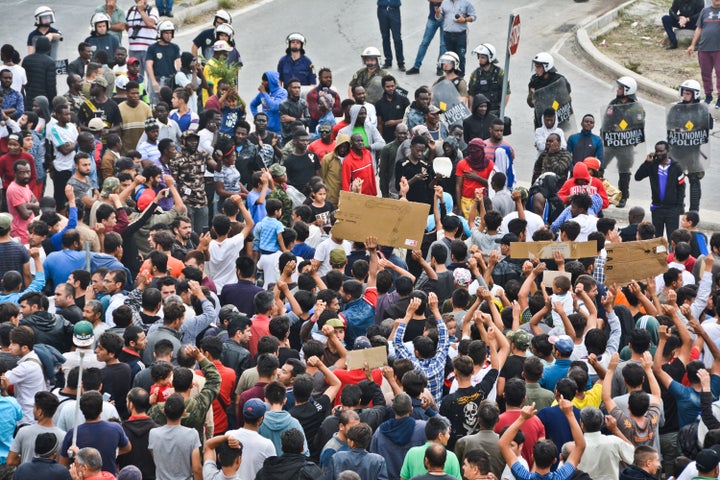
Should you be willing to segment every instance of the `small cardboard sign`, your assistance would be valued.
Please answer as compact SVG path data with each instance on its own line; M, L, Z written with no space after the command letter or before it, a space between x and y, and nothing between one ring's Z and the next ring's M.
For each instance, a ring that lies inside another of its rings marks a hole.
M593 241L581 242L568 242L540 241L538 242L514 242L510 244L510 257L522 259L552 259L554 252L558 252L562 253L565 259L572 259L593 257L597 256L597 242Z
M606 244L607 255L605 269L606 285L618 284L623 285L632 281L656 276L667 271L668 267L666 259L668 251L667 241L664 237L638 241Z
M571 273L562 271L545 270L543 273L543 277L542 281L546 287L551 287L555 279L559 277L565 277L571 280Z
M347 358L346 362L347 366L347 370L363 369L366 361L370 369L372 369L388 365L387 358L387 351L385 345L371 348L359 350L352 350L347 352Z
M427 204L358 194L345 191L341 191L338 209L334 213L336 221L332 229L332 235L345 240L364 242L369 235L377 238L379 245L388 246L413 250L420 249L422 242L430 206Z

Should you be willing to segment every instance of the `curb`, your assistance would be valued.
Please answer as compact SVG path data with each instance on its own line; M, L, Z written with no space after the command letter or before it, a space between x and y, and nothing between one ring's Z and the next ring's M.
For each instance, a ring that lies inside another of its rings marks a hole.
M677 101L677 91L669 88L636 73L624 67L608 57L595 47L592 40L598 36L614 28L617 24L616 20L620 12L634 4L638 0L630 0L598 17L591 19L579 27L575 33L575 37L580 50L588 60L595 66L606 72L616 75L616 77L629 76L635 79L638 84L638 88L646 94L659 99L668 103L673 103ZM609 208L603 211L604 215L622 222L627 222L627 209ZM701 221L699 225L700 229L709 233L720 231L720 222ZM720 212L713 211L713 217L720 218ZM646 212L646 220L649 220L649 212Z
M174 12L173 23L179 28L184 26L186 19L213 12L220 9L218 0L206 0L201 3L175 10Z
M630 76L637 81L639 89L645 93L661 99L670 103L677 101L677 91L659 84L624 67L600 52L594 45L591 40L613 28L619 12L634 4L638 0L631 0L580 26L576 32L576 39L580 49L591 63L606 71L614 73L617 77Z

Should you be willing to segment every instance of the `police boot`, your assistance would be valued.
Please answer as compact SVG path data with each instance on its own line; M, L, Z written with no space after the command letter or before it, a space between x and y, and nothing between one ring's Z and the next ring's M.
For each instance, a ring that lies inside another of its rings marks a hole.
M620 173L619 178L618 187L622 195L621 199L618 203L617 208L624 208L626 204L629 197L629 189L631 174L629 173Z
M698 173L689 173L688 175L690 187L690 211L699 211L700 200L701 196L701 180L704 176L704 172L700 172Z

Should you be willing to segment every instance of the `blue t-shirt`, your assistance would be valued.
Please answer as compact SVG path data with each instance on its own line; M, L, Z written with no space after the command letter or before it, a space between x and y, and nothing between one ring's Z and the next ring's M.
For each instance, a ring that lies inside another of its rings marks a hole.
M565 377L570 367L571 360L567 359L556 359L555 363L544 368L543 375L539 382L541 387L551 391L554 391L558 380Z
M573 440L569 423L559 406L549 406L538 411L537 418L544 424L546 433L545 438L552 440L557 445L561 446L568 442ZM573 406L573 412L578 423L580 423L580 410ZM552 470L556 470L557 462L552 466ZM558 459L560 453L558 450Z
M116 451L118 447L124 447L130 442L119 423L102 421L97 422L85 423L78 426L77 445L79 448L90 447L96 448L100 453L102 458L102 470L109 472L114 475L116 474ZM71 429L65 435L60 452L61 456L67 457L68 449L72 443L73 429Z
M566 480L572 477L576 469L571 463L566 463L561 467L555 471L543 475L535 472L530 472L517 460L512 466L511 471L516 480Z
M253 248L257 250L274 253L280 249L280 245L278 241L277 235L283 232L285 227L277 218L266 216L261 222L254 227L253 233L255 238Z
M700 393L696 391L691 387L687 387L676 381L672 381L668 390L674 397L677 403L678 419L678 425L681 429L685 425L693 423L697 419L700 412ZM713 398L717 398L720 391L720 376L716 375L710 375L711 385L711 390Z
M266 217L267 213L264 203L256 204L256 203L262 193L254 190L249 190L247 197L247 207L255 225L259 224L262 219Z

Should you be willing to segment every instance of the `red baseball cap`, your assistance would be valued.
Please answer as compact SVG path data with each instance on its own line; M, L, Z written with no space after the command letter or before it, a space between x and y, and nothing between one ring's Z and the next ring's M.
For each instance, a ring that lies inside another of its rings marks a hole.
M126 63L129 65L129 64L140 63L140 61L138 58L134 57L129 57Z

